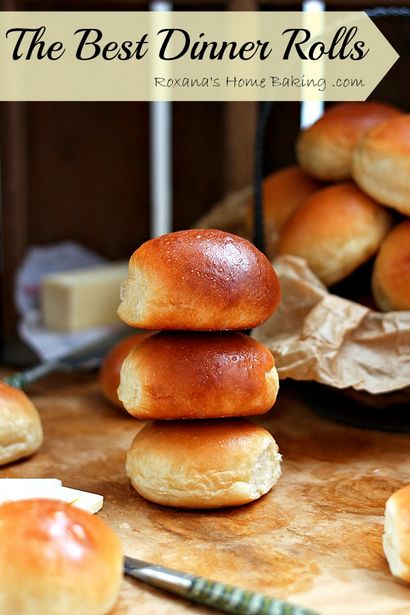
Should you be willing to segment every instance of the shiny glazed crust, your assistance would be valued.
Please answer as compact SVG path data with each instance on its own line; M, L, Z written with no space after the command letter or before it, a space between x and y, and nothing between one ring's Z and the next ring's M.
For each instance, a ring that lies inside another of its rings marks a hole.
M353 176L355 180L362 189L380 203L388 205L406 215L410 216L410 115L401 115L387 121L371 130L359 143L353 155Z
M200 418L214 418L260 414L270 409L275 401L279 385L277 373L271 352L263 345L242 333L168 333L164 332L152 336L133 349L123 363L119 396L128 412L138 418L144 420Z
M353 183L343 183L328 187L314 194L289 220L281 233L278 250L280 254L288 254L304 258L312 270L327 287L343 279L371 257L377 250L391 225L391 219L387 211L362 192Z
M146 242L133 253L129 265L129 278L122 286L120 306L118 312L121 318L131 326L154 330L191 330L195 331L238 330L256 327L270 317L280 301L280 289L276 274L267 258L245 239L219 230L206 229L174 232Z
M120 543L116 535L102 520L68 504L52 500L25 500L0 505L0 614L5 615L103 615L109 612L117 598L122 580L122 553Z
M30 455L37 451L41 445L43 440L43 434L41 420L37 410L24 392L0 381L0 465L5 464Z
M262 428L242 419L226 419L226 420L158 422L148 424L137 434L127 455L127 472L136 491L148 500L164 505L188 508L213 508L245 504L268 492L280 476L280 457L277 446L271 434Z
M351 177L352 152L363 135L374 126L401 113L398 109L384 103L372 102L348 102L334 105L316 122L312 126L300 133L297 143L297 156L300 166L309 174L319 179L330 181L341 181Z

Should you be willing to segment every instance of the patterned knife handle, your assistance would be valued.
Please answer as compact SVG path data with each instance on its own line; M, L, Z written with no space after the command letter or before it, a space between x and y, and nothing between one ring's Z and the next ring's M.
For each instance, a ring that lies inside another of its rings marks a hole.
M215 608L230 613L240 615L318 615L318 613L309 609L293 605L284 601L269 597L259 593L254 592L212 581L199 577L193 577L191 585L187 593L187 598L195 602Z
M10 385L20 389L24 389L32 383L59 369L60 365L59 361L49 361L30 369L15 373L2 379L3 381Z

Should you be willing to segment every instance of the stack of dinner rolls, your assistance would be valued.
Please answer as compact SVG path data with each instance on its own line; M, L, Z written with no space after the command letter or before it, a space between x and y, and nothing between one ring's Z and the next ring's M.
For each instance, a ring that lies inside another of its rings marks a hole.
M259 326L274 312L280 300L280 289L276 275L267 258L245 239L219 230L208 229L175 232L147 241L130 258L128 280L122 284L119 315L128 324L136 328L159 331L136 344L122 364L118 396L128 412L136 418L153 422L143 427L136 436L127 455L127 472L137 493L158 504L194 508L208 508L243 504L258 498L269 490L280 476L280 457L276 443L269 432L241 417L265 413L275 402L279 384L273 357L266 347L239 331Z
M384 311L410 309L410 169L410 116L390 105L378 102L336 103L313 125L300 133L295 147L299 165L279 170L265 179L263 189L267 247L269 256L288 254L304 258L312 270L328 288L343 280L368 260L375 256L372 277L373 298L378 308ZM248 203L248 228L250 228L252 203L251 198Z

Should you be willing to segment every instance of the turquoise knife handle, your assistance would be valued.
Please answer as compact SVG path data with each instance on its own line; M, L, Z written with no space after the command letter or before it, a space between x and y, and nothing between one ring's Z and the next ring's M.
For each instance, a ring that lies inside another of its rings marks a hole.
M58 370L61 364L57 361L49 361L27 370L15 373L9 376L3 378L3 381L12 386L19 389L25 389L31 384L39 380L45 376Z
M293 605L284 601L269 597L259 593L254 592L212 581L199 577L193 577L192 582L187 594L187 598L195 602L215 608L230 613L240 615L319 615L314 611Z

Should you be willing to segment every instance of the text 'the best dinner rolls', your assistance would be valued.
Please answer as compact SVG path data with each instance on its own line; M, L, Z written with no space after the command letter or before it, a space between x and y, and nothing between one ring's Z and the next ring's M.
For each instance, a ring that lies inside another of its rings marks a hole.
M273 357L269 349L250 337L240 333L215 333L163 332L152 336L131 350L122 367L119 397L130 414L141 420L157 420L199 418L215 418L261 414L270 409L274 404L279 386L278 377Z
M123 404L118 397L117 390L120 383L120 372L123 361L133 347L139 344L147 337L153 333L140 332L118 342L106 355L102 364L99 376L99 381L101 390L106 399L115 405L122 408Z
M280 464L281 458L275 441L268 431L243 419L226 419L226 420L158 422L150 423L142 428L135 438L127 455L126 470L136 491L150 501L167 506L187 508L212 508L241 505L257 499L270 490L281 474Z
M384 240L381 246L375 261L372 277L372 287L374 298L379 308L384 311L410 310L410 220L406 220L395 227L387 236Z
M387 501L385 511L385 519L383 541L384 551L391 571L393 575L405 581L410 582L410 485L407 485L394 493Z
M289 220L283 229L280 238L278 249L279 254L288 254L304 258L311 269L326 286L331 286L344 278L374 255L391 225L391 220L387 211L362 192L352 183L345 182L328 187L314 194Z
M296 209L302 205L313 193L324 187L323 183L309 176L297 166L288 166L272 173L263 180L263 199L265 234L265 238L268 256L271 258L275 257L278 234L285 223ZM246 209L247 228L251 235L253 227L253 217L254 199L250 198L247 202Z
M297 156L300 166L309 174L319 179L330 181L341 181L351 177L352 152L362 136L374 126L401 113L398 109L388 104L370 101L371 102L354 102L340 103L330 107L320 119L307 129L301 132L297 142Z
M367 133L359 143L353 154L353 176L358 185L368 194L381 203L389 206L408 216L410 215L410 115L401 114L377 126Z
M117 598L122 580L123 570L122 548L116 534L99 518L68 504L54 500L36 499L4 503L0 507L0 614L5 615L103 615L109 612Z
M30 455L37 451L41 445L43 440L43 433L40 416L36 408L24 392L5 383L0 380L0 465L5 464Z
M236 235L212 229L178 231L147 241L136 250L130 259L128 280L122 284L121 303L118 312L120 317L131 326L153 330L192 330L197 331L238 330L256 327L270 317L280 301L280 291L278 279L268 259L248 241Z

